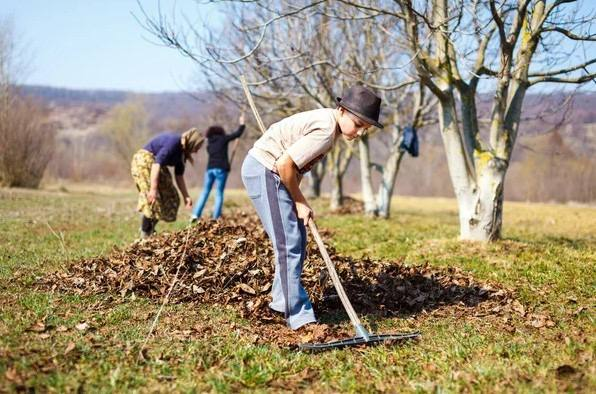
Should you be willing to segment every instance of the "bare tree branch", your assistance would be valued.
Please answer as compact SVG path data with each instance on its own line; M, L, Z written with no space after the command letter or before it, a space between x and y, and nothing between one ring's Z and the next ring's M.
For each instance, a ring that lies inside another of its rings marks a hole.
M530 77L542 77L555 76L559 74L564 74L579 70L582 70L589 65L596 63L596 58L595 58L581 64L561 69L542 72L535 72L527 74Z
M567 78L548 76L546 76L529 80L528 85L534 85L539 83L550 82L562 83L571 84L579 84L587 82L596 80L596 73L592 73L578 77L573 78L571 77Z
M580 41L596 41L596 34L584 35L579 35L574 33L569 30L556 26L552 26L550 27L546 27L541 30L543 32L557 32L562 34L573 40Z

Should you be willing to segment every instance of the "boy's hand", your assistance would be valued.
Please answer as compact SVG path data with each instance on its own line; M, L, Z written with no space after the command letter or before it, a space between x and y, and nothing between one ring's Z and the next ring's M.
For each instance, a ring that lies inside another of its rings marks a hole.
M189 197L185 197L185 207L188 209L192 208L192 199Z
M314 213L310 206L306 203L296 202L296 206L297 214L298 218L303 220L305 226L309 224L309 220L314 218Z
M244 112L242 112L239 117L238 123L241 125L244 125L245 123L245 117Z

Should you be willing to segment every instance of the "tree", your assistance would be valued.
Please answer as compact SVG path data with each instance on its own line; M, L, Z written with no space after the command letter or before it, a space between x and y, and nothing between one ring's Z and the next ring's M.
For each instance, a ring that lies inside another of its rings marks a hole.
M234 86L239 74L245 74L267 114L287 115L315 107L330 107L335 105L335 98L349 85L360 83L381 91L387 104L385 118L394 119L399 107L399 91L416 82L401 68L379 69L377 65L389 60L399 60L403 51L400 46L386 46L384 40L388 37L372 34L375 20L356 20L345 13L351 7L338 5L331 7L329 2L319 1L294 5L278 1L269 1L229 6L225 36L219 36L210 29L208 36L202 36L194 29L173 24L162 14L153 20L144 12L146 28L166 45L175 48L198 64L212 87L218 86L227 92L226 87ZM309 194L317 196L319 192L325 166L331 175L331 206L334 210L342 204L342 181L355 149L350 144L337 144L326 161L311 171L309 182ZM399 165L394 165L384 176L382 194L391 194ZM360 148L361 161L368 161L368 152ZM389 202L380 209L388 216ZM389 125L390 133L396 127L399 133L400 125ZM392 146L400 142L398 138L393 141ZM373 212L379 211L374 203ZM370 172L368 164L365 171Z
M418 8L410 1L399 2L412 52L418 51L415 61L417 71L423 82L438 98L440 126L452 181L459 206L461 239L488 241L498 239L501 233L504 180L517 136L524 97L529 87L544 82L581 83L594 79L594 74L579 76L567 76L575 71L582 70L596 60L590 59L561 68L555 68L554 64L562 61L553 46L557 44L551 36L560 35L579 41L595 41L596 37L580 33L593 18L563 12L562 7L574 0L538 0L500 1L492 0L472 3L475 12L470 13L463 2L451 3L445 0L424 1L425 8ZM494 94L488 141L481 138L476 106L477 90L481 77L490 77L494 82ZM476 40L470 44L462 37L464 26L475 26L472 30ZM466 52L475 54L474 63L469 69L467 82L464 75ZM421 44L422 34L428 35L430 49ZM492 61L487 57L492 50L496 56Z
M252 17L249 23L238 28L245 38L232 52L217 45L208 47L204 54L192 52L172 29L161 29L163 41L171 46L186 49L185 53L205 65L236 65L253 58L260 60L249 64L265 71L257 85L278 83L286 78L293 78L309 96L316 100L320 91L330 88L320 82L319 69L327 69L331 75L365 83L378 90L396 90L395 74L408 74L408 65L412 66L416 77L437 99L439 124L451 180L458 203L461 239L491 241L501 236L504 182L517 137L524 98L529 88L542 83L579 84L594 80L596 74L587 69L596 62L596 58L586 58L584 47L596 39L588 30L595 18L593 10L586 11L578 0L400 0L390 1L376 0L324 1L320 0L289 4L276 1L249 3L268 18ZM406 52L392 51L372 67L362 67L368 71L365 81L353 69L356 61L372 57L371 50L375 48L399 48L404 37ZM337 27L332 34L333 40L322 40L336 44L329 53L316 47L317 37L327 37L312 27L320 26L315 20L328 16ZM478 115L476 102L480 91L493 93L493 107L485 129ZM358 31L358 37L353 40L340 40L342 33ZM294 28L277 30L277 25ZM296 31L301 33L298 37L291 34ZM312 77L305 81L301 75Z
M46 108L32 99L21 95L18 88L19 79L24 77L23 72L26 66L14 36L12 24L7 20L0 20L0 186L37 188L42 178L55 146L55 127L48 122Z
M409 125L417 129L436 122L428 116L436 103L428 99L423 85L416 83L414 92L410 89L403 89L397 99L391 101L383 93L383 98L390 103L394 103L395 107L391 110L386 134L389 134L389 140L385 139L384 144L388 150L388 154L384 164L372 162L370 156L369 137L365 135L358 140L360 162L362 193L364 202L365 214L385 218L390 217L392 196L396 180L405 151L400 147L403 140L404 126ZM375 196L372 183L372 169L379 171L381 179ZM415 96L413 100L406 100L407 95Z
M134 96L124 102L113 107L106 115L101 125L101 129L104 134L109 137L119 158L128 165L129 165L133 155L138 150L141 145L147 141L150 135L148 125L149 118L142 99Z
M578 84L593 80L596 74L587 70L596 60L573 56L574 52L561 39L568 39L579 45L596 41L596 37L587 31L594 19L593 13L584 13L576 0L480 0L471 2L462 0L399 0L394 2L374 1L349 1L360 16L394 21L395 31L406 36L411 60L421 81L438 99L438 112L440 128L451 178L459 208L460 239L491 241L499 238L501 233L504 180L516 140L525 94L530 87L545 82ZM488 139L483 138L476 108L478 89L481 84L494 92L493 107L489 120ZM579 6L575 9L566 9L571 2Z
M321 188L323 179L326 172L326 168L327 158L323 157L319 162L314 165L311 169L305 176L306 182L303 182L305 186L306 190L306 196L313 198L317 198L321 196Z

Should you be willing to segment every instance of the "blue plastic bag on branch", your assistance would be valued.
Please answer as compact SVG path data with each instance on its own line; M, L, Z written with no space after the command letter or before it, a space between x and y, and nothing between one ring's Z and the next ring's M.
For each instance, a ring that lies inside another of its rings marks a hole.
M403 151L404 150L408 152L411 156L416 157L419 155L419 144L418 139L417 132L415 127L409 125L404 128L402 141L399 148Z

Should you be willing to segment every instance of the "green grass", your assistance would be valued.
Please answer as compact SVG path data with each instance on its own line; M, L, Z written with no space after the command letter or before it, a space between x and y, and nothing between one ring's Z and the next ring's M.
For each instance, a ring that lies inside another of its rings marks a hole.
M402 261L409 265L428 264L439 267L458 267L473 274L475 278L503 284L533 313L547 314L556 324L552 327L534 328L521 321L510 322L514 330L506 330L493 319L479 317L459 318L445 314L421 314L373 321L381 331L420 329L424 336L418 341L394 347L378 347L310 355L263 344L257 345L233 327L250 328L250 323L227 309L196 305L170 305L165 308L145 361L139 361L136 355L159 305L140 298L115 304L107 295L88 297L38 290L34 283L47 272L62 270L82 258L107 253L115 246L124 246L136 238L139 224L133 192L117 190L33 191L0 189L0 390L16 391L31 388L43 391L144 391L221 392L250 391L421 391L594 392L596 387L594 314L596 275L596 209L589 207L506 202L502 242L487 245L458 241L457 209L453 199L395 198L393 218L378 221L355 215L338 216L327 213L321 200L314 203L320 225L332 231L330 242L343 254ZM227 207L248 207L246 200L241 192L229 191ZM186 212L176 224L158 224L158 231L169 231L185 227ZM575 373L556 374L561 365L573 366ZM49 329L41 333L30 329L41 320ZM81 332L76 325L85 321L90 328Z

